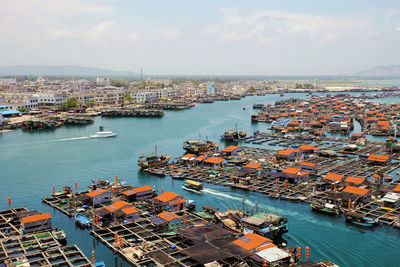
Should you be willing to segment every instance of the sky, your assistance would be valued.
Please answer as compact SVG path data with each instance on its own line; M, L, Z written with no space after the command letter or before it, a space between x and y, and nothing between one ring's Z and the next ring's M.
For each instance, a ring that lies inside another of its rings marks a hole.
M0 0L0 66L29 64L46 65L78 65L136 72L141 68L147 74L204 75L326 75L353 74L379 65L400 65L400 0L370 0L247 0L105 0Z

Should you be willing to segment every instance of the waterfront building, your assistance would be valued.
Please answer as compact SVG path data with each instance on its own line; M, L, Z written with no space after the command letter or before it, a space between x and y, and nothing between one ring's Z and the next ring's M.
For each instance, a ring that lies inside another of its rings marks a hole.
M47 92L45 93L37 93L32 95L38 97L39 100L38 101L39 106L47 106L45 107L54 106L59 106L66 102L67 98L67 96L66 94L58 93Z
M123 192L122 193L125 197L127 201L131 202L135 201L139 201L153 198L153 190L151 186L141 186L143 187L139 187L133 188Z
M166 231L169 229L174 229L180 227L182 223L182 218L179 216L173 213L166 211L163 212L158 214L150 219L154 224L155 225L157 230L162 231Z
M210 157L203 161L205 163L213 166L214 167L221 167L227 164L227 160L226 160L223 158L214 157Z
M173 192L168 192L168 191L161 194L153 199L153 204L156 209L156 210L175 211L182 210L186 208L186 202L184 199L184 197Z
M108 191L104 189L99 188L85 194L89 197L89 204L94 206L99 205L103 203L106 203L111 201L111 192Z
M296 183L301 182L309 179L309 172L303 170L299 168L297 168L287 167L286 169L282 171L281 176L283 178L285 178L289 181L287 182Z
M1 106L0 107L0 113L2 116L3 117L9 117L20 116L21 114L21 112L17 110L15 110L9 109L9 106L3 105Z
M41 214L37 214L29 216L23 217L22 216L21 223L21 230L25 233L30 233L38 231L51 230L52 228L51 217L50 213L45 213Z

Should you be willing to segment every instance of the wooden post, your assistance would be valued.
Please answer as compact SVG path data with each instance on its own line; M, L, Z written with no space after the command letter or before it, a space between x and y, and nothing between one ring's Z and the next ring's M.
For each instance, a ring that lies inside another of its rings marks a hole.
M98 185L100 185L100 177L98 177Z
M77 190L78 189L77 186L77 181L75 181L75 189Z
M53 196L55 193L55 186L53 185L52 192Z
M118 176L116 174L115 182L118 183Z
M285 181L284 185L286 190L287 187L287 180L285 180Z
M12 198L8 197L8 205L10 208L11 204L11 199Z

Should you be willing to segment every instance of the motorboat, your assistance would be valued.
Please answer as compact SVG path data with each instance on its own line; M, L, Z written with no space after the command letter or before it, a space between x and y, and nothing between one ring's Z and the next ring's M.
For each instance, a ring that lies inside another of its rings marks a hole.
M103 138L114 137L118 134L111 131L100 131L93 135L89 135L89 138Z
M182 187L184 189L188 191L190 191L196 193L201 193L203 189L203 185L202 183L190 180L186 180Z
M60 242L65 242L67 237L66 233L61 229L59 231L56 227L56 229L52 231L52 233L56 240Z
M91 226L91 220L84 215L79 213L76 213L74 217L76 221L76 225L77 224L84 228L90 228Z

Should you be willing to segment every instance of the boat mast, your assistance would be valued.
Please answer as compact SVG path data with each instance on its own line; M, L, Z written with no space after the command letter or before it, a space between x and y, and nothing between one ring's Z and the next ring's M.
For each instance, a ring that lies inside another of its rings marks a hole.
M157 156L157 145L155 143L155 156Z

